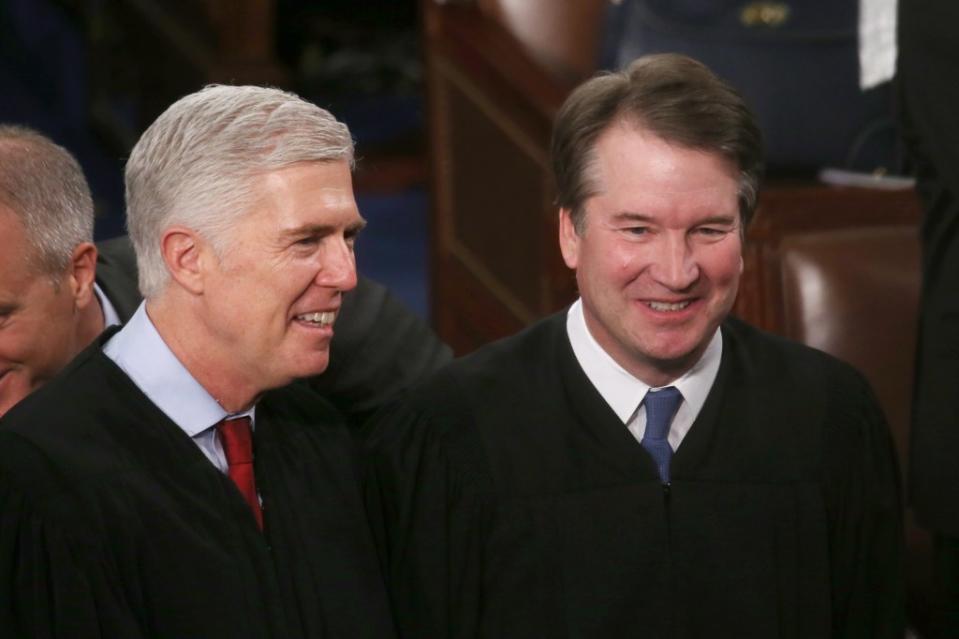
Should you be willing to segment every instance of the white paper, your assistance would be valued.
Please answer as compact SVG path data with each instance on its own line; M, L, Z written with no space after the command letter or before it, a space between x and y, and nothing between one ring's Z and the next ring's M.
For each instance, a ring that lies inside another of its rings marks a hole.
M859 0L859 41L860 87L864 90L874 87L891 79L895 72L897 51L896 34L897 0Z

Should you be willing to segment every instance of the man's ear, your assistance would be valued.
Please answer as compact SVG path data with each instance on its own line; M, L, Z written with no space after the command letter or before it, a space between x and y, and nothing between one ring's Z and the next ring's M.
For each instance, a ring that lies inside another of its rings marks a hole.
M565 263L571 269L576 269L578 265L579 250L580 244L580 237L575 228L571 215L570 209L564 208L559 209L559 239L561 252Z
M175 226L167 229L163 234L160 241L161 254L172 279L189 292L196 294L202 293L203 289L204 277L205 252L208 248L203 240L194 230L184 227Z
M70 288L70 292L74 300L74 304L77 309L82 309L89 305L94 298L94 288L97 254L97 250L94 244L90 242L82 242L75 247L72 253L67 275L67 284Z

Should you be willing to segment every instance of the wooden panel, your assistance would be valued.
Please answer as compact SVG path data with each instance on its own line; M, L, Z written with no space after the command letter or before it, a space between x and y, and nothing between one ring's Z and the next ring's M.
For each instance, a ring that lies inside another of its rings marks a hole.
M490 110L482 111L478 103L469 99L450 83L451 129L449 133L451 206L447 240L449 250L477 277L487 282L490 289L524 321L531 321L543 306L543 292L540 286L541 274L529 265L544 263L541 239L544 223L541 213L545 197L541 177L547 169L542 154L519 130L512 130ZM496 173L487 177L490 166L496 166Z
M446 320L437 319L439 331L461 351L512 331L545 314L552 304L552 284L543 265L559 259L554 232L550 233L552 214L552 189L548 186L544 139L537 140L515 125L477 91L476 87L440 58L435 61L432 76L435 191L434 259L444 267L434 273L435 296ZM452 321L451 312L459 307L472 319L486 318L478 323L488 331L484 336ZM483 298L492 308L489 313L478 313L475 302Z
M558 77L537 63L532 52L497 23L485 16L471 4L460 6L447 5L439 6L430 0L426 0L423 5L425 48L428 59L445 58L511 117L517 124L535 136L542 135L548 140L553 116L565 98L577 83L577 79ZM428 73L427 89L431 81Z
M514 334L526 325L506 308L484 282L476 278L473 273L456 260L447 257L440 259L439 269L444 275L435 280L434 295L443 302L434 305L434 322L437 331L458 355L468 353L492 340Z
M433 176L432 238L433 319L438 332L458 353L465 353L493 339L508 335L560 306L569 296L571 279L560 259L548 155L551 119L564 94L545 76L536 74L526 52L473 7L442 7L442 19L432 20L429 2L426 15L428 105ZM544 95L529 91L537 85L553 87Z

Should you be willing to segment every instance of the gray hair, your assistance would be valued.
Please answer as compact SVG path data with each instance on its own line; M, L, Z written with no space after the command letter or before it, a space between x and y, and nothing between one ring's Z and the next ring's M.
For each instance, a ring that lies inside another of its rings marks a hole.
M36 268L47 274L59 274L65 271L71 260L74 249L83 242L93 242L94 208L89 186L77 161L67 150L36 131L26 127L13 125L0 125L0 203L19 217L33 250L28 257Z
M219 255L224 254L228 232L239 218L248 213L260 175L302 161L346 161L353 165L353 142L347 127L323 109L289 92L265 87L210 85L175 102L144 132L132 151L125 170L128 231L136 249L141 294L148 299L159 294L170 279L159 248L163 231L176 224L192 228L210 241Z

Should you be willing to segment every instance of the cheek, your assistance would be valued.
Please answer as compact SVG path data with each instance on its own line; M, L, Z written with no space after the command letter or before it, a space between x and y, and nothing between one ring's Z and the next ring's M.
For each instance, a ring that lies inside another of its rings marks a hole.
M24 344L22 339L18 339L18 336L9 329L2 329L0 332L0 365L5 362L18 360L22 357Z
M26 330L9 332L0 343L0 357L23 365L32 379L50 377L60 370L69 360L72 353L71 346L64 331L52 330L38 330L36 325L25 326ZM56 322L49 322L49 327L57 326Z
M12 339L19 342L19 350L32 366L44 375L51 375L67 364L83 345L75 344L77 321L72 299L61 290L61 295L47 300L31 308L30 314L21 318L21 331Z
M627 242L608 241L600 245L591 246L587 261L593 271L599 276L619 281L633 277L639 269L637 265L643 260L640 250L634 245Z
M702 263L711 280L718 285L724 285L728 286L737 284L743 270L743 259L738 247L718 247L716 251L706 256Z

